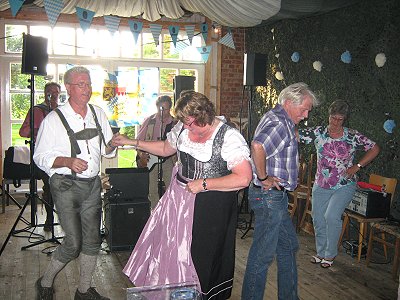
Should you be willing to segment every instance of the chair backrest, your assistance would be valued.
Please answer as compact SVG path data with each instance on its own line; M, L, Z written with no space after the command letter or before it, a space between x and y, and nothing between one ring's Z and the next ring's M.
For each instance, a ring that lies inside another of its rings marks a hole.
M385 177L375 174L370 174L369 181L369 183L374 184L381 186L384 184L386 185L386 191L391 194L391 201L393 201L396 188L397 184L397 179L395 178L391 178Z

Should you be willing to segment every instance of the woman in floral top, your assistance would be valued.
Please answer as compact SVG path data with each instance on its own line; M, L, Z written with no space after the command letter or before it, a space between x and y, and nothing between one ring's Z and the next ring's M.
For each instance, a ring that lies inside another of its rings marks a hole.
M299 129L300 142L307 143L314 142L317 154L317 169L312 192L312 214L315 234L317 254L311 258L311 263L320 263L322 267L327 268L331 266L337 254L337 245L342 226L341 216L351 200L354 194L356 187L357 177L356 173L374 159L378 154L380 150L377 144L357 131L343 126L343 124L348 117L349 107L345 101L337 100L330 105L329 110L329 126L319 126L311 128ZM365 155L356 163L353 163L355 152L359 150L366 151Z

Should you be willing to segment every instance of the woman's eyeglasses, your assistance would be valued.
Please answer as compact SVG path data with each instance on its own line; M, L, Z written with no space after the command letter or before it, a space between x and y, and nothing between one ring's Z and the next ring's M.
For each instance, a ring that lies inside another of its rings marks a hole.
M344 121L344 117L334 116L331 115L330 118L336 121Z

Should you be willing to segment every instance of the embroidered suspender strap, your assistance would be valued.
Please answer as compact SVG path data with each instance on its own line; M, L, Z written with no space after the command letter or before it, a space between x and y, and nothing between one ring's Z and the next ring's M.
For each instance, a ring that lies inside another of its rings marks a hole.
M106 144L104 136L102 130L102 129L100 125L96 114L94 108L92 104L89 104L89 106L91 110L95 121L96 127L99 133L99 139L100 145L101 147L101 142L102 140L105 146L106 148L107 146L107 142Z
M57 113L61 120L66 130L70 140L71 146L71 157L76 158L76 155L81 153L81 151L74 134L74 132L70 127L67 121L64 116L58 108L56 108L55 111Z

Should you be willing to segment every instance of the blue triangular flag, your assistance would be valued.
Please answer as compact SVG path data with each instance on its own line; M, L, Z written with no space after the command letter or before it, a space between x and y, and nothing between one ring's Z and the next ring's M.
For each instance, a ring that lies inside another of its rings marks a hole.
M150 30L152 33L154 40L154 41L157 46L159 45L159 37L162 29L162 25L156 24L149 24Z
M61 12L64 6L63 1L61 0L44 0L44 5L47 16L51 27L54 27Z
M180 40L178 41L177 42L175 47L171 47L170 50L171 54L175 54L180 52L182 51L190 45L185 41Z
M201 54L202 60L202 61L206 63L208 60L208 58L210 54L212 46L204 46L202 47L197 47L198 52Z
M117 16L104 16L105 24L109 31L113 34L118 30L120 23L121 18Z
M111 73L107 73L110 81L116 83L118 83L118 80L116 75Z
M202 23L201 26L201 32L205 43L207 42L208 30L208 24L204 23Z
M192 45L192 41L194 34L195 25L185 25L185 29L189 40L190 41L190 45Z
M11 9L12 15L14 18L22 6L25 1L26 0L9 0L9 4Z
M138 38L142 30L143 24L144 23L136 21L128 20L128 23L130 27L130 29L133 34L135 42L135 44L137 44Z
M181 27L177 26L171 26L173 25L169 26L169 32L171 36L174 46L175 47L176 47L177 39L177 37L179 33L179 28Z
M76 13L78 17L82 30L85 31L90 28L95 12L78 7L76 7Z
M230 30L229 31L225 36L221 38L218 42L233 49L235 49L235 47L232 34Z

